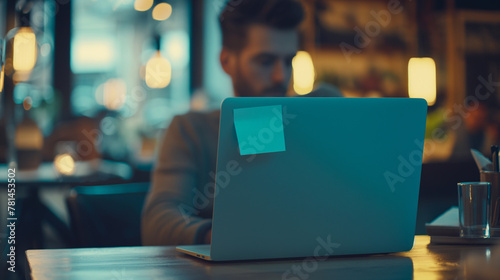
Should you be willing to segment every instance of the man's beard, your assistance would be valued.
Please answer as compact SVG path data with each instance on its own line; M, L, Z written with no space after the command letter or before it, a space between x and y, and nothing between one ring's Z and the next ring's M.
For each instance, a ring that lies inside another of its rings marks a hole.
M287 92L287 87L282 84L278 84L271 87L263 90L259 92L254 91L249 81L246 80L241 73L239 66L233 79L233 84L235 92L239 97L285 97Z

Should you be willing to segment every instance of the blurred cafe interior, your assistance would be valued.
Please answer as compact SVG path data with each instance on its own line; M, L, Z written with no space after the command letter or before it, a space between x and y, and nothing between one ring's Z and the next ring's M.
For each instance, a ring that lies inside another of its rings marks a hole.
M141 211L158 154L159 143L174 117L192 111L205 112L217 109L225 98L234 95L231 79L222 69L219 59L222 42L218 16L226 4L225 0L0 0L0 52L1 56L0 97L0 165L2 184L0 195L0 217L3 223L9 214L6 206L8 169L15 167L17 184L15 214L18 218L17 239L21 249L127 246L141 245L140 230ZM365 98L425 98L428 108L423 158L416 234L426 234L424 226L456 203L456 182L479 181L479 171L470 152L471 147L489 157L490 145L500 144L500 2L485 0L430 0L398 1L398 6L388 11L389 0L302 0L306 15L300 26L300 48L292 62L293 72L286 96L303 96L325 88L341 92L344 97ZM8 238L8 232L1 229L0 241L2 249Z

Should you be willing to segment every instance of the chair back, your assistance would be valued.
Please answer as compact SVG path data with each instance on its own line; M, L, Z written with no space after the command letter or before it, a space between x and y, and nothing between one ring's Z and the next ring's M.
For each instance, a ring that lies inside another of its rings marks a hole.
M79 186L72 189L69 196L65 199L70 217L70 225L75 238L75 246L80 247L105 247L128 246L136 246L141 245L140 225L142 208L150 183L134 183L114 185L92 186Z

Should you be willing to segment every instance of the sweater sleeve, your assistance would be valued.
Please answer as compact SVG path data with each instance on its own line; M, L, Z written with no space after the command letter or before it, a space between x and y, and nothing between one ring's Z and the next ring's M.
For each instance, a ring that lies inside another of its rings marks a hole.
M157 162L152 177L151 188L146 199L142 215L142 239L143 245L185 245L202 243L211 226L211 220L197 216L198 210L195 206L196 201L194 201L196 186L200 183L198 173L200 169L197 165L200 161L195 160L200 148L195 144L201 142L194 126L190 124L188 119L181 116L175 116L167 130L160 147Z

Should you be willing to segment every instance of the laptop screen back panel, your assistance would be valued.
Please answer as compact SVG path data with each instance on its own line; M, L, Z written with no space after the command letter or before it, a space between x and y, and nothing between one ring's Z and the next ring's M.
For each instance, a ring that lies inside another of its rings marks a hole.
M284 258L312 256L316 254L340 255L396 252L409 250L413 247L427 104L422 99L318 98L229 98L222 102L216 184L214 204L211 256L213 260ZM286 151L240 156L234 123L234 109L272 105L281 105Z

